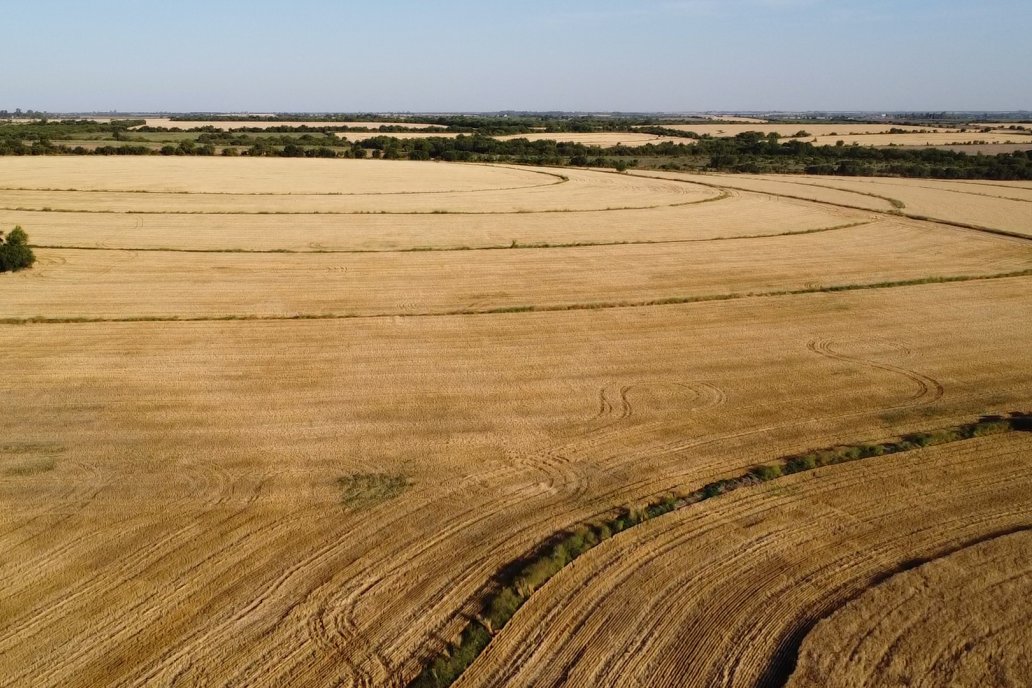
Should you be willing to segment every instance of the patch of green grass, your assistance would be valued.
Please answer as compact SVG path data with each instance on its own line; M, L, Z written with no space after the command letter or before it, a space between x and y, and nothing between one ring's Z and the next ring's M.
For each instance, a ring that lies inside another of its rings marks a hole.
M399 474L373 473L357 473L344 476L338 479L338 484L341 490L341 501L346 507L355 509L366 508L396 498L409 488L412 484L407 477Z
M51 471L56 468L56 459L52 457L41 457L4 468L3 475L10 477L21 477L39 474Z

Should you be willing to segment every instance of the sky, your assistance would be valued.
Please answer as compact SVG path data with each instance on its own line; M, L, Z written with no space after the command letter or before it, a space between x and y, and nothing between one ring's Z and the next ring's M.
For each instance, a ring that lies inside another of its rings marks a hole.
M266 1L258 0L34 0L4 3L5 34L0 59L0 109L35 109L52 111L425 112L520 110L608 111L997 110L1032 109L1032 0L526 0L501 3L461 0Z

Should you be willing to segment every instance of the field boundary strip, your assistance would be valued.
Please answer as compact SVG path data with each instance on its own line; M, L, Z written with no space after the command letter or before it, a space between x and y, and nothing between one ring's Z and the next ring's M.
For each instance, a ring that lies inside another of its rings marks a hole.
M232 248L201 249L160 247L122 247L32 244L33 249L89 251L164 252L193 253L292 254L296 255L315 254L363 254L441 252L500 250L553 249L586 248L596 247L696 243L784 237L820 233L848 229L873 224L876 220L871 220L803 230L792 230L778 233L686 239L629 240L566 242L554 243L542 242L499 244L495 245L442 247L424 246L396 249L254 249Z
M726 184L720 184L695 180L679 180L674 178L639 174L631 174L636 177L669 181L681 181L685 183L701 185L724 191L730 189L780 198L784 198L866 212L875 213L892 217L901 217L990 234L1028 241L1032 241L1032 236L1006 230L905 212L901 209L881 210L783 193L762 191ZM798 183L803 186L809 186L859 195L870 196L893 202L903 203L902 201L874 194L816 184ZM796 183L789 181L785 181L780 183Z
M982 275L934 276L904 280L824 286L762 292L736 292L720 294L663 298L635 301L569 303L552 305L518 305L484 309L461 309L446 311L364 313L301 313L278 315L235 314L200 316L180 316L172 315L105 317L52 317L42 316L20 317L0 317L0 325L113 323L159 322L276 321L375 319L393 317L419 318L461 316L476 316L655 307L760 298L768 298L877 289L886 289L925 285L994 280L1032 276L1032 269Z
M619 206L581 209L561 208L534 210L521 209L496 211L477 211L441 209L406 211L365 210L353 211L234 211L152 210L114 210L41 207L37 208L23 207L0 207L0 211L11 212L30 212L109 215L180 216L344 216L367 215L390 216L451 215L470 216L495 216L549 214L576 214L623 211L651 210L663 208L677 208L725 200L732 196L728 191L714 185L699 184L719 191L717 195L695 200L637 206Z
M687 493L671 492L661 499L644 504L613 507L600 519L576 524L555 533L541 542L524 556L505 565L478 592L480 612L463 627L458 640L438 655L427 660L421 673L408 683L408 688L442 688L452 685L488 646L492 638L513 618L532 595L576 559L601 543L652 519L740 490L820 468L872 458L906 453L919 449L1012 432L1032 432L1032 414L1016 412L1006 417L995 415L983 416L977 421L919 433L903 434L889 441L834 446L786 456L774 462L757 465L742 474L714 481ZM774 685L783 685L792 672L774 659L766 674ZM789 640L794 642L791 664L805 633ZM888 571L877 582L881 582L901 571Z
M519 186L476 189L460 189L429 191L359 192L234 192L212 191L187 191L136 189L88 189L64 188L0 187L0 192L10 191L17 192L91 193L126 194L139 194L217 196L293 197L380 196L411 195L456 194L478 193L521 190L549 187L568 183L571 179L566 175L540 170L516 167L496 166L505 169L552 177L554 181L538 184Z

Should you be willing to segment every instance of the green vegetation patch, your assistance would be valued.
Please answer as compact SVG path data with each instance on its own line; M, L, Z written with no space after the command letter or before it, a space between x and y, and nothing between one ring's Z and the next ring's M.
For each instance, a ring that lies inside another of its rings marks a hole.
M3 475L9 477L20 477L34 475L51 471L56 468L56 459L52 457L40 457L37 458L19 462L11 466L5 466L3 470Z
M35 263L36 258L28 243L28 236L19 225L12 229L5 239L0 231L0 272L15 271L29 268Z
M373 473L357 473L344 476L338 479L338 484L341 490L341 501L346 507L358 509L365 508L396 498L409 488L412 483L407 477L399 474Z

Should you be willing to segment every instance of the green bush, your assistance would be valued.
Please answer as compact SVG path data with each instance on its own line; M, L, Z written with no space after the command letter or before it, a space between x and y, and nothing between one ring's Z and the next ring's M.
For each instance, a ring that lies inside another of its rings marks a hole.
M791 459L787 462L785 468L787 473L797 473L812 470L817 467L817 456L813 452L809 454L798 456Z
M762 465L753 468L750 472L751 475L764 482L776 479L782 476L783 471L781 466L773 465Z
M15 226L4 241L2 233L0 233L0 272L21 270L32 267L36 260L35 256L28 244L28 236L20 226Z
M496 631L505 625L523 603L523 598L519 596L513 588L506 586L499 591L491 600L486 611L486 617L492 630Z
M995 434L1008 431L1012 429L1012 424L1004 420L993 420L989 421L983 421L978 423L973 426L970 435L972 437L978 437Z
M454 646L450 654L440 656L410 685L419 688L441 688L451 685L484 649L490 641L490 632L482 625L473 621L463 632L458 645Z

